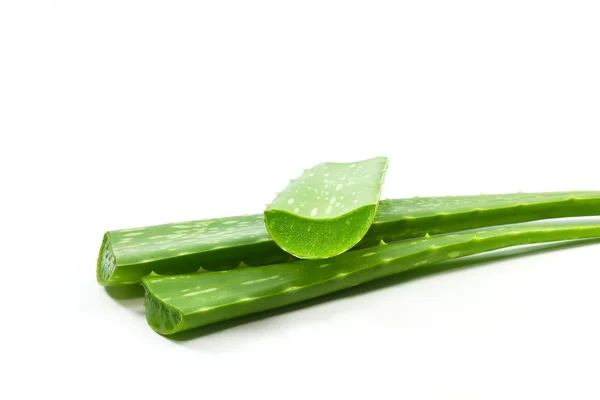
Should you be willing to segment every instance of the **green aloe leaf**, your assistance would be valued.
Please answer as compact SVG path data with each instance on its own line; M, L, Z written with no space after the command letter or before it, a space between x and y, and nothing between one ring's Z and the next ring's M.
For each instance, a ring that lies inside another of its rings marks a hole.
M265 228L262 214L184 222L105 232L97 263L97 280L102 285L117 285L137 283L143 277L153 272L162 275L181 274L195 272L201 267L206 270L219 270L235 268L242 263L253 266L289 261L290 256L276 245ZM381 239L387 242L424 236L427 232L433 235L483 227L555 218L600 215L600 191L589 192L525 193L494 195L419 198L384 200L380 202L373 224L358 246L362 247L377 244Z
M351 163L324 163L307 170L299 177L291 182L267 207L264 214L266 228L272 238L282 249L296 257L306 259L320 259L332 257L352 248L363 238L372 224L379 202L380 195L388 165L388 160L385 156Z
M389 275L443 261L477 254L507 247L538 243L600 237L600 225L571 224L550 226L518 226L491 228L477 232L470 232L420 239L347 252L326 260L300 260L254 268L241 268L229 271L199 273L166 277L145 277L142 282L146 291L145 305L147 321L152 328L159 333L167 335L244 315L280 307L324 295Z

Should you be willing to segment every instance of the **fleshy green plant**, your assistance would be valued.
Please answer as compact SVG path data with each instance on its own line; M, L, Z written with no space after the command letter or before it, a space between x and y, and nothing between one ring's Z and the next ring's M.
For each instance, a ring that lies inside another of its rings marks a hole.
M383 243L378 246L344 253L326 260L300 260L254 268L247 267L229 271L199 273L166 277L146 277L142 281L146 291L146 315L148 323L156 332L167 335L240 316L280 307L324 295L379 278L451 259L468 256L503 248L528 244L600 237L600 225L565 224L550 226L512 226L426 238L387 245Z
M96 274L98 283L108 286L137 283L143 277L153 273L167 275L191 273L200 270L223 270L245 265L256 266L290 261L291 256L280 248L271 238L265 228L262 214L184 222L107 232L104 236L97 263ZM357 247L375 246L381 239L388 242L430 235L454 232L470 229L554 218L600 215L600 192L527 193L469 196L452 196L381 200L372 225Z
M375 217L388 164L387 158L381 157L352 163L323 163L305 171L301 176L294 180L269 204L264 212L265 226L271 237L279 247L298 258L307 259L320 259L332 257L352 248L362 239L369 229Z

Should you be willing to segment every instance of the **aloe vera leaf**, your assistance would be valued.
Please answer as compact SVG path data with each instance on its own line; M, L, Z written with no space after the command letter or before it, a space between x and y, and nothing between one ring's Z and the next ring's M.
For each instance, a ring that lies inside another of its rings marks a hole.
M305 171L301 176L294 180L269 204L264 212L265 226L271 237L282 249L296 257L304 259L320 259L332 257L350 249L362 239L369 229L374 219L379 202L380 195L388 165L388 160L385 156L351 163L323 163Z
M235 268L242 262L252 265L261 265L286 261L291 257L278 247L270 238L265 229L262 214L185 222L106 232L104 236L97 263L97 281L102 285L109 286L138 283L141 278L153 272L162 275L181 274L195 272L201 267L207 270L221 270Z
M97 264L97 279L100 284L111 286L135 283L152 272L165 275L191 273L202 267L206 270L219 270L235 268L242 262L248 265L256 266L286 261L291 257L277 246L266 231L262 214L166 224L141 228L105 232ZM359 245L364 246L377 244L381 239L387 242L423 236L427 233L434 234L447 233L476 228L554 218L600 215L600 191L592 192L525 193L514 194L398 199L381 201L372 226Z
M486 227L534 221L546 219L600 215L600 191L574 191L570 192L518 193L471 196L419 197L407 199L382 200L371 228L359 245L363 246L376 244L381 240L388 242L424 236L426 234L434 235Z
M493 228L480 231L439 236L392 244L382 244L376 247L347 252L327 260L300 260L254 268L241 268L229 271L199 273L166 277L146 277L142 281L146 294L145 302L147 322L157 332L166 335L253 313L284 306L320 296L393 274L443 261L509 247L530 244L600 237L600 224L571 224L550 226L516 226Z

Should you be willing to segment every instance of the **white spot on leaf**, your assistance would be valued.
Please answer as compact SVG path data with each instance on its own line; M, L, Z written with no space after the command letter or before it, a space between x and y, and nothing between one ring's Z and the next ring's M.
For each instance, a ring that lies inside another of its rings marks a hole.
M128 237L141 235L144 233L142 232L130 232L132 233L128 233L124 235L124 236Z
M279 278L279 274L275 276L265 278L248 281L242 283L242 285L248 285L262 282L270 280Z
M192 296L194 295L211 292L217 290L217 288L208 288L210 289L200 290L202 291L191 292L184 295L182 296L185 297Z

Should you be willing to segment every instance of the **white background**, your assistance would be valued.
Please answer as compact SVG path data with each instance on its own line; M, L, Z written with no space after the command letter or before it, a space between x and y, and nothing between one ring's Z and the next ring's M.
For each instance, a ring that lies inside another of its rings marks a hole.
M115 299L95 283L95 261L104 230L257 212L302 169L323 161L351 161L385 154L391 162L383 197L566 190L599 190L600 74L600 5L594 1L259 1L4 1L0 2L0 128L2 283L1 353L3 398L18 398L32 392L48 397L86 394L86 398L165 398L190 392L197 398L405 398L410 399L599 398L599 245L571 248L500 260L425 278L378 285L280 314L246 320L179 342L156 335L146 324L140 299Z

